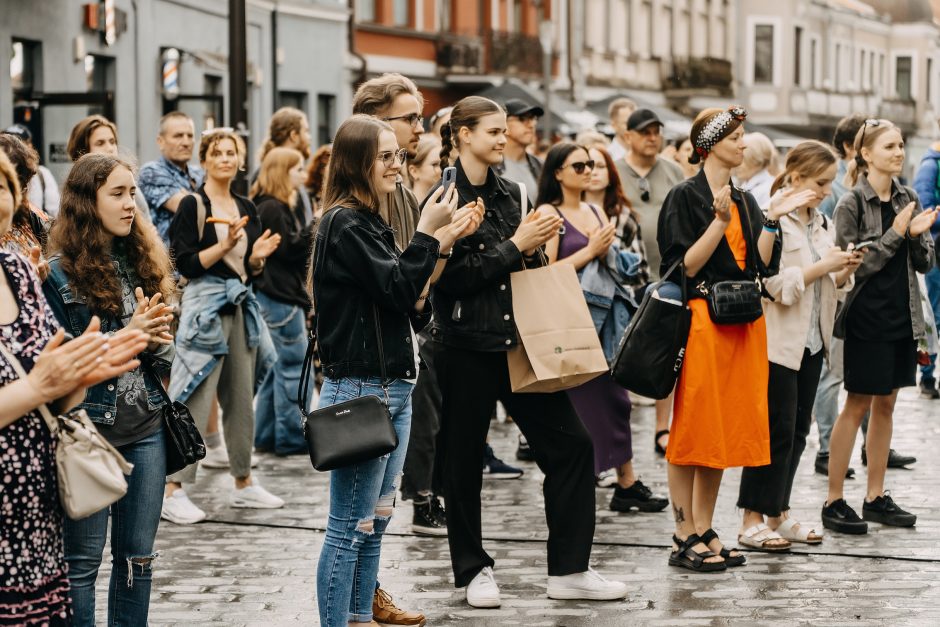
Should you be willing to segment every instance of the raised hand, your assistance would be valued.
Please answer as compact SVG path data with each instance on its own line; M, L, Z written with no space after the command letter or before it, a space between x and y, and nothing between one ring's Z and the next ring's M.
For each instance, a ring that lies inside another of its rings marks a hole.
M606 226L597 228L588 233L589 238L588 247L592 254L592 258L596 258L605 256L616 236L616 225L609 222Z
M281 234L271 234L270 229L266 229L256 241L253 246L250 261L260 262L260 261L268 258L277 248L281 241Z
M424 206L417 226L417 230L426 234L432 235L439 229L446 226L452 222L459 198L455 186L451 185L446 190L441 186L431 194Z
M910 219L909 226L909 232L912 237L917 237L928 231L937 219L939 209L935 208L930 210L926 210L914 217Z
M564 223L562 218L546 213L532 212L523 220L510 240L526 255L534 254L536 248L540 246L557 234L558 230Z
M229 223L227 236L220 242L224 250L228 251L234 248L240 239L245 236L244 227L247 223L249 219L248 215Z
M730 222L731 218L731 212L730 208L731 202L731 189L730 185L725 185L715 196L713 200L713 208L716 218L726 223Z
M172 306L162 302L162 294L156 293L148 299L141 288L137 287L134 292L137 300L137 306L131 319L126 328L143 331L148 336L148 347L152 350L161 345L167 345L172 343L174 337L170 333L170 325L174 316Z
M35 246L30 249L29 256L29 261L36 271L41 282L45 281L49 273L50 268L48 262L43 258L41 249L39 246Z
M805 206L811 202L816 198L816 192L809 190L805 190L797 192L791 189L779 190L772 198L769 209L767 211L767 217L772 220L777 220L795 210Z
M908 229L911 223L913 211L916 205L916 204L913 200L901 210L896 216L893 222L892 227L899 236L903 237L907 235Z

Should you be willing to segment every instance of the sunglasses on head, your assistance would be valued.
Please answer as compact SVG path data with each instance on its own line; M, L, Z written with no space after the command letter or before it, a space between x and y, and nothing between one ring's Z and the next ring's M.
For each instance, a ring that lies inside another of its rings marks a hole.
M235 129L231 127L214 127L216 128L209 129L202 131L201 136L207 136L218 133L234 133Z
M866 132L868 127L877 127L881 125L881 120L879 119L869 118L871 119L866 119L862 128L862 133L860 143L860 145L864 145L864 140Z
M593 170L595 166L595 160L589 160L587 161L579 162L575 162L571 163L563 167L571 167L576 174L580 174L584 173L585 169L589 169Z
M649 182L647 178L643 177L638 179L638 186L640 190L640 196L643 202L648 202L650 199L651 190Z
M376 159L381 161L386 168L392 168L396 160L403 165L407 154L405 149L400 149L396 151L386 151L378 153Z

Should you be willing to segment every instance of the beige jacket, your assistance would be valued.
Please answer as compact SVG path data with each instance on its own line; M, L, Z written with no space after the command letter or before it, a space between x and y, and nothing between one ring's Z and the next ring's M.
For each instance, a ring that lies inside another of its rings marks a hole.
M780 226L783 246L779 273L764 280L765 288L774 300L764 299L763 303L767 330L769 360L773 363L799 371L810 330L813 304L813 286L804 286L803 270L814 263L811 250L808 245L805 226L793 212L780 219ZM838 302L854 286L854 277L850 277L841 288L837 288L835 281L835 272L821 277L820 312L820 325L825 354L828 357ZM817 211L814 216L812 235L813 246L822 258L834 246L835 230L832 222Z

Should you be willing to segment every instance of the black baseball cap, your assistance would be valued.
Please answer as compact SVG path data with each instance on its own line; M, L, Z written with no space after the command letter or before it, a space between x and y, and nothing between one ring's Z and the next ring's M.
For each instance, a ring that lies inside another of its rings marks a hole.
M544 109L537 105L533 105L521 99L510 99L505 101L504 107L508 116L521 117L531 115L538 117L544 116Z
M627 121L627 130L636 131L641 131L653 124L657 124L662 127L664 125L653 110L642 108L634 111L629 117Z

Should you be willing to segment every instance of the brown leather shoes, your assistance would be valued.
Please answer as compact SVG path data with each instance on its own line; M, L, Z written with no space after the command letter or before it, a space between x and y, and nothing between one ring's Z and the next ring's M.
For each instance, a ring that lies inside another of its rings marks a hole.
M423 627L426 625L426 619L423 614L404 610L396 606L390 595L385 591L380 588L376 590L373 600L373 619L377 622L383 625L401 625Z

